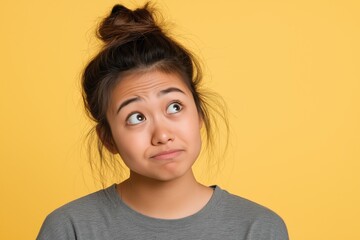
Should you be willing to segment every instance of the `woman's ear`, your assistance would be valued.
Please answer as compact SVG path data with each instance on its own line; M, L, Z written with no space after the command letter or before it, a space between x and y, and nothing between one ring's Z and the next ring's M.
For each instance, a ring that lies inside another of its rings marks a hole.
M100 140L107 150L113 154L117 154L118 152L118 151L111 135L110 130L109 128L108 133L106 133L105 127L98 124L96 127L96 132Z

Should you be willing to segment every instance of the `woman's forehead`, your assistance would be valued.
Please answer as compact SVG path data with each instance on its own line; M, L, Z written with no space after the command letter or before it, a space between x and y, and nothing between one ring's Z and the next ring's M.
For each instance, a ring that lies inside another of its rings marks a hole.
M119 97L120 94L123 98L129 95L146 94L157 94L165 89L172 88L177 88L186 94L190 92L185 82L178 74L174 73L165 73L161 71L156 70L152 71L144 72L130 74L123 76L119 79L118 83L115 87L113 93Z

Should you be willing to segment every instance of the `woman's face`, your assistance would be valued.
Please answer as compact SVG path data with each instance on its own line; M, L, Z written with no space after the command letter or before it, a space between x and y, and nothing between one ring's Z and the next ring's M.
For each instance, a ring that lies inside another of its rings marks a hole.
M202 123L191 93L182 79L176 74L170 74L159 71L151 71L147 72L128 75L121 79L114 89L110 99L110 104L107 115L115 145L109 148L114 152L119 153L125 163L130 169L131 172L144 177L156 180L167 181L180 177L191 171L191 167L198 156L201 148L201 138L200 131Z

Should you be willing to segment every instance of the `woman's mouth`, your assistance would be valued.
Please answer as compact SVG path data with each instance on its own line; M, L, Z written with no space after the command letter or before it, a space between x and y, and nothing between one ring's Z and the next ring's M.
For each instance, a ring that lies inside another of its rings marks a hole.
M180 150L176 149L174 150L163 151L158 153L157 153L150 158L152 158L158 160L170 160L175 158L180 155L183 151L184 150Z

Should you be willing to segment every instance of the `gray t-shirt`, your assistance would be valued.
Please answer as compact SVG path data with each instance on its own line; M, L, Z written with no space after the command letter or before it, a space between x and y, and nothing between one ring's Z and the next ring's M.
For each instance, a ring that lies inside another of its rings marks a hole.
M139 213L128 207L117 194L116 187L113 185L109 187L64 205L47 216L38 235L37 240L62 240L69 239L86 240L99 239L103 240L110 239L153 239L176 240L180 239L229 240L287 240L288 236L286 227L282 219L272 211L264 207L245 199L231 194L215 185L213 195L207 204L202 210L188 217L172 220L152 218Z

